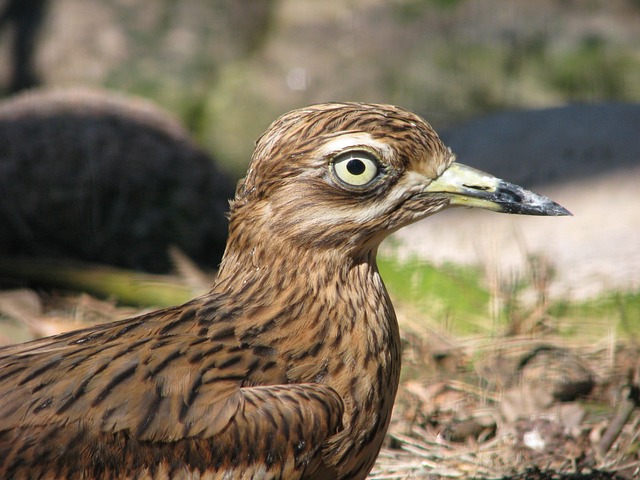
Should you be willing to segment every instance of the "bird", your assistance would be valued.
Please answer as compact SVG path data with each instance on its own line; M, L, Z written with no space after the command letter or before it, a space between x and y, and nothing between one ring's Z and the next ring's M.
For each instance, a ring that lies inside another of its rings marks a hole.
M0 477L20 479L364 479L373 467L388 427L400 376L401 346L397 318L375 261L380 242L392 232L449 207L466 206L516 214L563 216L571 213L548 198L459 163L425 119L402 108L389 105L346 102L317 104L288 112L276 119L257 141L246 175L238 184L230 205L228 241L212 290L186 304L0 349Z

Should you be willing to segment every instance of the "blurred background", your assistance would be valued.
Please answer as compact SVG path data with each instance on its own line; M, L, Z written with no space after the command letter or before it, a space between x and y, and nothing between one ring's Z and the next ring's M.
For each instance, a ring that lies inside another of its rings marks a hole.
M97 86L144 96L177 115L199 141L234 176L242 175L256 138L280 113L310 103L335 100L352 100L399 104L426 117L438 131L479 115L504 110L558 106L573 102L636 101L640 98L640 3L634 0L545 0L540 2L487 0L326 0L191 0L144 2L140 0L3 0L0 4L0 83L4 95L32 86Z
M445 441L481 445L508 429L518 447L497 462L493 443L472 457L488 476L530 463L566 467L566 456L556 457L569 441L583 465L608 465L634 476L640 420L629 420L614 452L600 440L627 382L637 382L640 321L640 204L636 192L640 177L640 0L171 0L0 0L0 286L0 333L7 343L59 331L86 321L104 321L132 314L131 307L177 303L206 288L224 247L227 201L248 163L255 139L283 112L312 103L345 100L397 104L426 118L458 155L459 160L548 195L575 213L572 218L518 218L486 212L450 211L403 230L384 243L379 265L398 308L406 343L404 383L386 460L402 475L424 470L432 446ZM566 418L551 420L549 407L585 399ZM178 276L133 277L116 267ZM168 291L146 297L141 285L168 285ZM108 301L82 296L72 302L59 292L89 292ZM421 442L428 453L403 456L411 442ZM543 411L544 423L516 423ZM524 372L538 361L549 376ZM542 447L526 444L532 430L542 439ZM471 418L476 422L468 433L454 433Z
M556 296L587 298L611 288L640 288L640 209L633 194L640 169L640 2L633 0L584 1L358 0L194 0L143 2L139 0L1 0L0 5L0 91L7 100L20 91L63 89L62 101L45 95L40 107L8 102L0 116L6 141L15 151L4 158L23 167L5 167L5 218L10 226L0 237L0 249L18 253L56 255L60 252L160 273L170 268L165 251L171 240L199 263L215 268L224 247L224 212L235 181L243 175L257 137L283 112L315 102L350 100L398 104L427 118L457 154L459 160L552 196L575 214L573 219L551 220L502 218L482 212L458 212L422 223L395 236L402 254L442 263L486 264L489 257L501 273L527 269L527 256L542 253L557 267L552 286ZM95 131L104 131L104 125L87 126L87 103L99 111L124 111L122 125L137 115L171 138L152 150L144 134L138 142L116 132L97 141ZM86 188L85 176L96 178L96 165L80 175L77 165L108 164L104 174L133 180L106 189L102 180ZM141 182L181 170L180 180L148 181L147 201L138 199ZM48 112L54 133L42 133L41 123L30 124L37 109ZM157 160L177 135L181 137L175 162ZM70 162L68 146L50 136L89 145ZM120 250L124 238L146 252L123 255ZM72 127L59 120L70 113L83 116ZM119 198L130 216L106 207ZM78 211L79 203L92 207L60 220L60 211ZM184 160L184 143L201 160ZM105 89L87 99L81 88ZM209 177L193 194L194 178ZM166 235L156 250L145 246ZM17 131L16 118L30 118ZM203 160L218 167L205 173ZM167 196L168 183L180 184ZM98 144L110 144L112 157ZM77 244L96 243L92 250Z

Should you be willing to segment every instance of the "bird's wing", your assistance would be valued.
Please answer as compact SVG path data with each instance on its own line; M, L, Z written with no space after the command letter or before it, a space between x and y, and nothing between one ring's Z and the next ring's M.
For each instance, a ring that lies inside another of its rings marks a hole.
M329 386L317 384L293 384L285 385L242 388L242 404L229 426L212 440L215 458L224 462L217 470L233 475L223 478L263 478L265 470L276 478L307 478L311 472L315 472L314 478L335 478L335 472L330 474L323 463L322 452L327 440L342 428L343 403L337 393Z
M341 428L343 405L335 391L328 386L316 384L294 384L242 388L237 394L239 407L226 426L211 438L192 437L167 441L163 438L157 438L152 441L141 441L124 430L112 433L97 432L80 421L65 425L54 424L32 427L20 427L5 431L0 430L0 477L5 478L39 477L46 478L189 478L197 472L208 478L207 474L213 474L213 478L285 478L293 480L304 478L335 478L336 473L323 463L322 450L327 440ZM164 422L171 423L174 419L165 417Z
M95 455L108 455L110 438L125 436L136 440L139 454L144 456L139 441L157 451L158 445L205 441L212 460L221 466L237 463L240 450L269 464L269 458L290 458L297 462L317 459L322 443L340 429L343 409L342 399L331 387L318 384L288 384L283 367L240 344L229 327L222 326L207 337L198 332L197 305L188 305L112 324L60 335L0 350L0 456L24 462L29 457L43 459L43 453L27 452L50 444L55 436L62 445L81 434L85 452L94 444L103 443ZM71 455L74 449L66 448L59 455Z
M225 425L238 409L240 398L238 392L252 356L250 351L233 353L233 344L208 339L188 330L163 334L165 319L195 314L185 307L183 311L172 310L31 342L0 351L0 429L37 427L52 424L62 425L79 420L97 431L114 432L126 429L141 439L175 440L189 435L214 434Z

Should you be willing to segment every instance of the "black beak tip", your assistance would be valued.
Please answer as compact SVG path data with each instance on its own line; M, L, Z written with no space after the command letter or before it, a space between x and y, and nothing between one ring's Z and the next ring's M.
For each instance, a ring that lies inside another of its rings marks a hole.
M572 216L571 212L546 196L527 190L520 186L503 181L501 181L498 189L494 194L498 203L502 205L506 213L511 213L528 215L549 216Z
M573 214L568 210L560 205L556 203L552 213L549 215L556 216L573 216Z

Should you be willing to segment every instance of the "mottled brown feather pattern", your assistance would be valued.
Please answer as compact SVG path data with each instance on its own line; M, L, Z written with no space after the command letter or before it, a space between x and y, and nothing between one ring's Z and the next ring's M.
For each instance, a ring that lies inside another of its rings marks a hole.
M399 378L400 346L396 317L376 266L375 257L380 241L393 230L436 211L447 204L445 197L421 198L405 182L409 172L435 179L454 159L425 121L410 113L391 106L355 104L325 104L294 111L279 118L259 140L246 178L239 185L231 208L229 240L221 268L211 292L184 305L108 325L98 326L0 350L0 477L5 478L131 478L336 478L363 479L372 467L387 429ZM381 180L366 190L345 188L331 175L330 162L345 147L376 152L382 163Z

